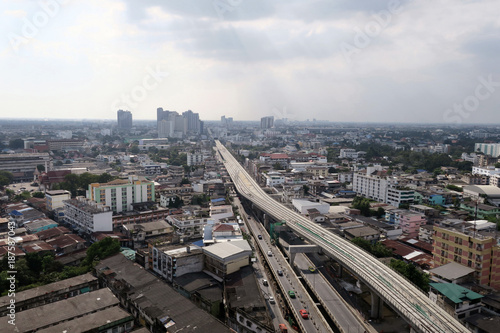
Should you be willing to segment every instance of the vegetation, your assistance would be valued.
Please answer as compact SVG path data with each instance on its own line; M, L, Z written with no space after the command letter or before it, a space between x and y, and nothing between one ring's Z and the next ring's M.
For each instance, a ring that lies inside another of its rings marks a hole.
M446 188L451 190L459 192L463 192L463 188L460 187L455 185L450 184L446 186Z
M353 199L353 200L352 204L353 208L360 210L360 213L364 216L368 217L373 216L377 216L375 217L380 218L385 215L385 210L381 207L380 207L376 210L371 209L370 203L369 199L357 196Z
M97 261L117 253L120 251L120 246L118 241L109 237L91 245L87 250L87 254L85 258L79 266L66 266L55 260L54 254L52 253L42 255L38 253L28 253L22 258L16 257L16 281L17 291L21 291L83 274L89 272L95 265ZM0 283L0 294L5 295L9 288L8 273L8 256L5 256L1 262Z
M206 194L202 194L198 195L193 195L191 202L194 205L198 205L202 206L206 204L210 201L210 197Z
M73 197L79 195L85 195L85 191L89 188L87 187L92 183L106 183L116 178L107 173L104 173L100 175L94 175L87 172L80 175L73 174L69 174L65 176L65 181L55 184L53 188L54 190L61 189L69 191Z
M1 187L9 185L12 181L13 180L13 176L12 173L8 172L9 171L0 170L0 185Z
M358 237L355 238L350 241L355 244L359 247L370 253L376 257L378 258L387 257L392 257L393 253L391 249L389 249L379 242L377 242L374 244L362 238Z
M413 264L408 264L401 260L391 259L389 266L393 269L401 274L425 292L429 292L429 275L419 271Z

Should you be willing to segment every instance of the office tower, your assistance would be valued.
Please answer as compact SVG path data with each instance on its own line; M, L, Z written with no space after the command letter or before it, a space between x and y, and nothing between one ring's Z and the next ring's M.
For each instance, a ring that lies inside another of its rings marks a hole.
M131 129L132 127L132 114L130 111L118 110L117 113L117 118L118 128L121 129Z
M274 116L267 116L269 117L265 117L261 118L261 129L265 129L272 128L274 125Z

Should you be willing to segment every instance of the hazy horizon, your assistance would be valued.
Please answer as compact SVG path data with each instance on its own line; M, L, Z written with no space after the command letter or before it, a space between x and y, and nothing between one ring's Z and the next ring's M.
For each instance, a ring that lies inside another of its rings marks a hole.
M202 120L217 120L224 115L239 121L256 121L265 116L302 121L314 119L335 122L454 124L500 124L500 75L496 57L500 47L499 3L493 0L420 2L414 1L286 1L200 0L187 2L148 0L139 2L128 0L104 0L97 2L50 0L43 2L0 0L1 26L4 37L0 49L1 91L2 105L0 119L15 114L16 118L63 119L116 119L117 109L130 110L136 120L155 120L157 107L181 112L188 110L199 113Z

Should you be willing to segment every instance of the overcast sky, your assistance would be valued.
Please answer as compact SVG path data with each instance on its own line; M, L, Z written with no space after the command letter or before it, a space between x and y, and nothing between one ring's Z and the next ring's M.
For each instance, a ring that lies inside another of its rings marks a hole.
M500 123L500 0L435 0L429 1L327 0L181 0L0 0L0 29L2 36L0 47L0 118L43 118L116 119L116 109L131 110L135 119L155 119L157 107L182 112L191 108L205 120L219 119L223 115L239 120L255 120L267 115L294 120L317 119L333 121L459 123Z

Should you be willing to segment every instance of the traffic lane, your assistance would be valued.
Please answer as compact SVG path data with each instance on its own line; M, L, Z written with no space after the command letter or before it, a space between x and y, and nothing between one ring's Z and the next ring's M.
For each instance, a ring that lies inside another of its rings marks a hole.
M302 270L304 278L308 280L324 303L328 309L335 317L335 319L342 328L355 328L362 333L365 329L365 328L357 316L352 312L352 308L346 304L342 298L323 276L319 273L317 268L315 272L309 272L309 266L310 264L307 258L304 254L297 254L295 261L298 267Z
M318 331L311 319L321 318L315 307L309 300L309 298L299 280L294 275L290 277L288 270L282 264L284 259L278 249L269 243L267 236L261 240L256 239L262 245L263 255L268 257L268 260L270 269L274 270L284 289L283 293L288 294L283 296L285 297L289 297L293 310L295 312L294 316L301 321L303 325L307 330L307 332L313 332ZM299 312L302 308L309 312L309 319L302 318ZM277 275L277 270L279 269L286 270L286 274L282 276ZM295 299L288 296L289 291L294 291L295 295ZM268 256L267 251L271 251L272 255Z

